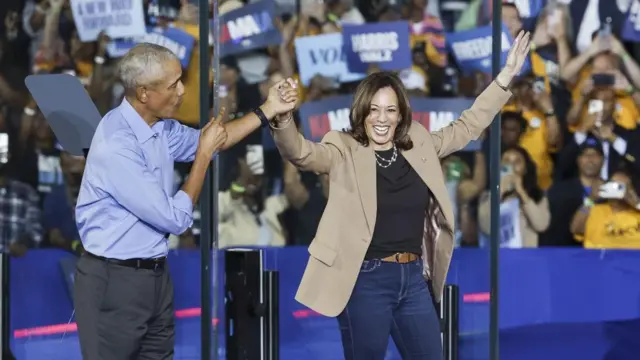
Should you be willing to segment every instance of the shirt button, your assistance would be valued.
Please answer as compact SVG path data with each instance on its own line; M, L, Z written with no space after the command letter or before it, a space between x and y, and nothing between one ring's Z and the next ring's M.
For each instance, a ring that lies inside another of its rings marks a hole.
M424 162L426 162L426 158L424 157L423 157L420 159Z

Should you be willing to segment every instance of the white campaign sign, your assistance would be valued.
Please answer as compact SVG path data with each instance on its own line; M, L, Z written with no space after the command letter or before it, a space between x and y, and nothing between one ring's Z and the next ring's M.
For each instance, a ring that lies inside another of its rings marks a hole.
M142 36L146 34L146 29L143 10L143 2L140 0L71 0L72 13L79 37L82 42L88 42L97 40L99 33L103 31L112 39Z
M520 201L517 199L511 199L501 203L500 208L500 246L508 248L522 248L523 244L520 226Z

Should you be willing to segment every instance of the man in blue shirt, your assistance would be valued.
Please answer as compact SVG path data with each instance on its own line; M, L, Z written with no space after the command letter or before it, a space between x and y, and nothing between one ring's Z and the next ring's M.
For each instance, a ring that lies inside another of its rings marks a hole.
M281 82L270 89L267 101L252 113L226 124L221 123L222 114L198 131L170 119L181 103L184 91L180 61L172 52L161 46L144 43L133 47L119 62L119 75L125 90L125 98L120 106L109 112L101 121L93 138L77 202L76 220L81 241L86 251L78 261L74 289L74 303L83 359L173 359L174 342L173 288L166 265L169 234L181 234L193 224L193 208L198 199L207 169L214 154L231 146L277 115L292 111L297 100L297 92ZM193 161L191 172L181 190L173 192L174 161L183 162Z

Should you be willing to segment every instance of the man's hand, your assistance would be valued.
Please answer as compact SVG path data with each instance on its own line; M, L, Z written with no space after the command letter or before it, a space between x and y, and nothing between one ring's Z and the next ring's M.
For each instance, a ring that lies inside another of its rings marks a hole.
M227 134L222 121L226 110L222 107L217 117L212 119L202 128L197 152L202 154L206 157L210 157L224 145L227 139Z
M600 141L612 143L617 138L612 128L614 128L613 123L603 122L599 127L595 126L591 130L594 136L596 136Z
M298 92L296 83L293 79L289 78L288 79L279 81L269 89L268 96L266 101L261 108L265 115L270 120L279 115L288 114L296 108L298 101Z
M546 114L554 111L553 104L550 96L548 92L544 91L543 91L536 93L533 95L533 99L536 106L541 111Z

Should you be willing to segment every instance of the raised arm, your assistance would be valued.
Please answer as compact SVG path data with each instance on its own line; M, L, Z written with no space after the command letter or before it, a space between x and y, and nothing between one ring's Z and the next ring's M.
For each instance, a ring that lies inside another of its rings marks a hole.
M508 101L512 94L507 88L514 77L519 74L529 53L530 41L529 43L530 33L520 32L512 45L508 55L505 67L491 84L477 98L472 107L461 114L460 118L442 129L431 133L432 140L438 156L442 158L467 146L470 141L479 138L484 130L490 125L496 115Z
M297 129L292 116L289 117L277 122L271 126L272 132L276 146L284 159L288 161L301 170L306 171L312 171L318 174L328 174L333 164L344 157L344 146L339 133L336 131L332 131L326 134L320 143L317 143L307 140Z

